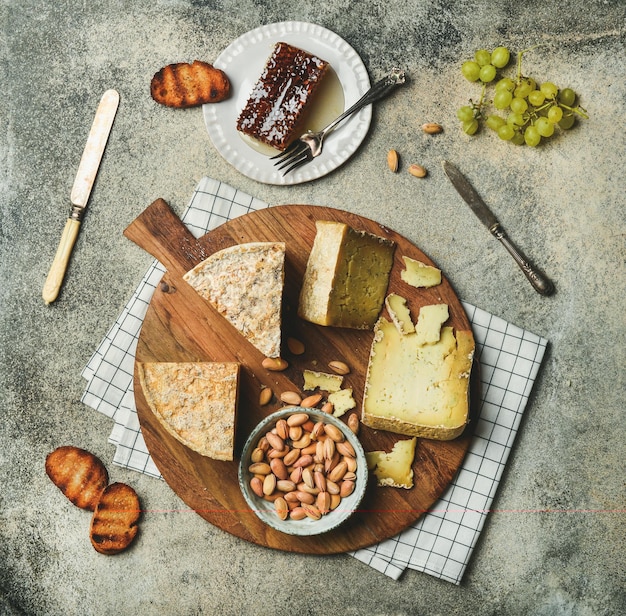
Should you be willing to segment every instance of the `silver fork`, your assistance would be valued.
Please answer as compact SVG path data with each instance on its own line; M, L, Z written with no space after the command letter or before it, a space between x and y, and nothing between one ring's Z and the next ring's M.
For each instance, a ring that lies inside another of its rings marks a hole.
M358 111L365 106L383 98L399 85L404 84L406 80L404 72L397 68L393 68L391 73L377 82L355 103L327 126L318 132L308 131L289 145L283 152L271 157L271 160L276 160L275 165L280 170L284 170L284 175L317 157L322 153L324 139L331 132L345 119Z

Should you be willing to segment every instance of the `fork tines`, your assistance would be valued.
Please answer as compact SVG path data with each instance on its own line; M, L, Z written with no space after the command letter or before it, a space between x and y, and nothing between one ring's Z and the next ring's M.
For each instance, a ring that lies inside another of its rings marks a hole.
M271 157L270 160L277 160L274 164L278 170L284 170L284 175L304 163L309 159L310 151L309 145L299 139L296 139L283 151Z

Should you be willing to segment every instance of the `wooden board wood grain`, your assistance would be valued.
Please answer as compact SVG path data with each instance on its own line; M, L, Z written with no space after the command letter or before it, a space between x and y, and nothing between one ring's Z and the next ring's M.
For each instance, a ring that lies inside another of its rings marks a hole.
M342 527L318 537L298 537L286 535L265 526L245 504L237 479L238 455L245 440L258 421L283 405L275 397L269 406L260 407L258 400L261 386L269 386L277 396L283 391L302 391L304 368L328 371L328 361L341 359L353 368L344 385L352 387L358 406L361 401L373 332L322 327L301 320L296 313L302 278L315 235L315 220L337 220L397 242L389 290L407 298L414 320L422 305L444 302L449 305L450 321L455 330L472 330L467 317L448 279L432 289L418 290L401 281L402 255L433 264L418 248L397 233L373 221L345 211L318 206L300 205L274 206L233 219L196 241L163 199L155 201L125 230L125 235L160 260L167 270L151 301L137 344L136 361L236 361L242 364L235 458L233 462L215 461L201 456L182 445L162 428L147 405L137 375L134 382L136 404L142 432L151 455L167 483L187 505L212 524L247 541L272 548L304 553L329 554L362 548L393 536L415 521L434 504L452 480L464 458L471 437L469 428L460 438L447 442L418 439L414 464L415 486L410 490L377 487L371 479L361 509ZM260 365L264 357L182 279L183 274L209 255L225 247L252 241L282 241L286 243L285 282L283 305L283 356L290 364L285 372L269 372ZM391 448L396 441L405 437L361 426L359 437L366 451ZM305 343L306 351L302 356L291 356L284 341L291 335Z

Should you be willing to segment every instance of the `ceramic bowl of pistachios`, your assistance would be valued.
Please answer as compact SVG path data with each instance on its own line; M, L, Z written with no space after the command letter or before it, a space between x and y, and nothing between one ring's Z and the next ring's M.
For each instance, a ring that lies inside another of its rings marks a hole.
M330 531L343 523L358 509L366 490L368 473L364 451L357 437L342 421L318 409L298 407L286 407L264 418L252 431L244 446L239 467L239 483L248 506L267 525L285 534L304 536L316 535Z

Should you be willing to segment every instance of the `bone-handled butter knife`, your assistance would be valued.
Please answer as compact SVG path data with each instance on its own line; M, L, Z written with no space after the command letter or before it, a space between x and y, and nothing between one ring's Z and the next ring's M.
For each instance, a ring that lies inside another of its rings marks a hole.
M82 156L72 189L70 197L71 207L70 214L66 222L58 248L43 288L42 296L46 304L53 302L57 297L61 287L72 250L76 240L95 178L97 174L119 104L119 93L111 88L105 92L100 101Z
M543 273L538 270L512 242L494 215L477 192L461 172L452 164L447 161L443 161L443 169L455 188L479 219L496 238L501 242L517 263L535 290L542 295L551 295L554 291L554 285Z

